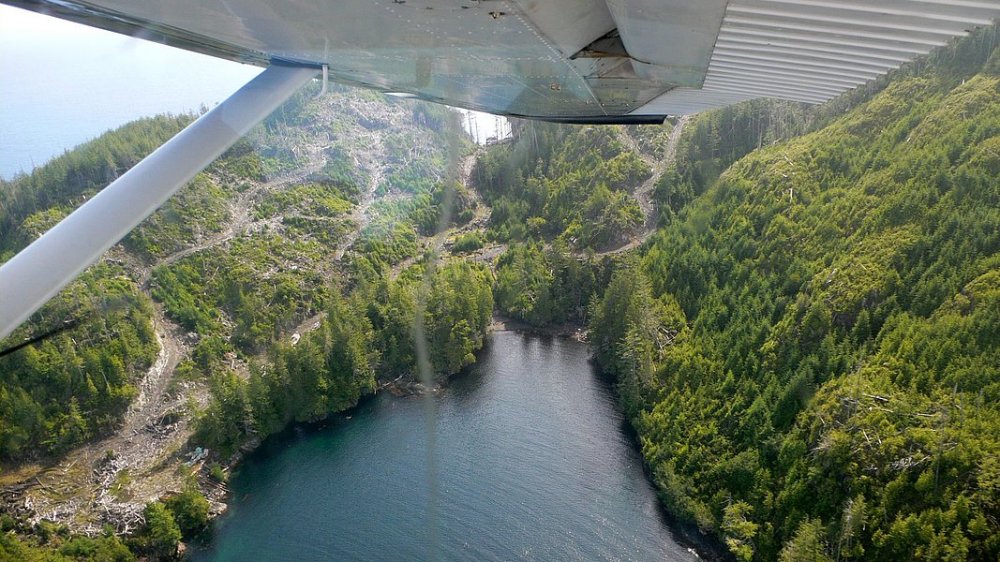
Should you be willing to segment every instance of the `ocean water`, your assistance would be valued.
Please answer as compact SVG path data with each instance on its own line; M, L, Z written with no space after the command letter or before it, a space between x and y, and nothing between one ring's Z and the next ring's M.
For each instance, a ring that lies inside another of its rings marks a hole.
M20 172L26 172L77 145L137 118L163 113L191 112L220 103L256 75L261 69L192 53L67 22L6 6L0 6L0 177L8 179Z

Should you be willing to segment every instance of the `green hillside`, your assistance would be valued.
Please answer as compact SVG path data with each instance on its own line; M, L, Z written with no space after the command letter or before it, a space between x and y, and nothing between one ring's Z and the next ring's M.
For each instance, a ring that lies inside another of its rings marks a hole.
M142 372L152 364L159 348L152 324L152 302L120 263L111 261L91 268L33 316L32 320L0 344L4 349L25 339L73 323L76 328L60 333L39 345L27 347L0 360L0 462L60 454L84 442L112 431L138 392L137 385ZM9 182L0 180L0 261L4 261L47 230L79 204L144 157L189 122L191 117L162 116L136 121L52 160L29 176L22 176Z
M432 264L430 235L468 223L479 209L470 193L455 180L471 145L461 134L455 114L440 106L389 99L374 93L335 87L321 99L303 90L190 183L0 345L0 350L62 326L60 333L0 358L0 485L0 560L170 558L181 536L188 539L204 530L210 504L202 493L223 501L223 468L238 461L240 453L293 422L314 421L351 407L388 380L415 380L421 363L428 379L453 373L472 362L484 342L493 308L490 273L485 266L451 259ZM25 175L0 183L0 262L19 250L189 122L192 117L163 116L137 121L102 136ZM197 446L213 451L205 467L183 463ZM416 351L414 325L423 328L426 358Z
M667 509L722 537L737 559L828 560L996 560L1000 552L1000 181L1000 79L988 62L985 71L962 81L941 71L912 72L819 131L756 151L735 163L661 229L638 263L627 264L613 279L591 316L592 340L600 364L617 375L624 401L641 439L643 451Z

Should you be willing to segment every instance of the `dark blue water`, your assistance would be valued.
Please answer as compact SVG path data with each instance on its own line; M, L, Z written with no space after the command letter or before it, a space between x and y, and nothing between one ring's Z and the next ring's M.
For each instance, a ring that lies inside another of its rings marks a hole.
M588 348L574 341L498 332L471 371L454 378L446 390L431 398L396 398L383 394L359 407L349 420L340 420L319 431L299 432L273 442L247 460L231 482L234 495L229 513L217 523L211 550L195 553L195 560L545 560L694 560L694 556L673 541L611 393L587 362Z

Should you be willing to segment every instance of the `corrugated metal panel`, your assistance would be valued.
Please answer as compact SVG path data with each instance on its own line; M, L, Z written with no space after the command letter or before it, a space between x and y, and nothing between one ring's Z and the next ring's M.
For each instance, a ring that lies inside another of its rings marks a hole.
M688 113L697 111L699 99L703 101L701 109L711 109L722 94L777 98L812 103L821 103L887 72L914 58L967 33L977 26L990 25L1000 14L1000 1L890 0L874 1L848 0L733 0L728 5L702 89L677 95L672 91L659 97L634 113Z
M642 109L650 109L646 111L637 111L636 114L670 115L688 115L711 109L720 108L761 96L747 92L737 92L688 88L676 88L660 96Z

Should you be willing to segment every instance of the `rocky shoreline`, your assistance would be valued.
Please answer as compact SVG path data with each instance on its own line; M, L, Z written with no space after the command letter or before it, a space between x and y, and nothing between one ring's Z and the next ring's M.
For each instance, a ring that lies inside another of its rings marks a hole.
M575 323L568 323L541 327L532 325L519 320L498 315L494 315L489 328L490 332L509 331L533 335L555 337L566 337L586 344L588 340L588 333L585 326Z
M667 512L664 506L660 503L661 515L668 520L674 539L697 559L718 562L729 560L723 546L715 541L711 535L705 535L694 525L678 520ZM569 324L539 328L507 318L495 316L490 324L490 332L513 332L533 336L567 338L582 342L587 342L584 326ZM380 382L375 392L388 392L395 397L415 397L442 392L454 375L439 377L432 387L428 387L412 374L408 374ZM321 428L325 423L338 419L350 420L356 406L306 423L289 426L283 433L295 427ZM246 457L263 444L259 439L243 447L240 453L230 458L226 468L227 472L237 468ZM220 484L214 491L221 494L211 498L213 502L225 502L229 500L229 489ZM212 514L213 519L224 514L226 505L222 510ZM207 496L212 490L203 490ZM647 467L646 478L650 477ZM372 395L361 399L370 399Z
M206 451L196 456L197 447L185 453L174 453L194 461L187 465L197 481L199 490L209 502L209 526L228 511L232 493L227 484L228 477L247 457L262 446L264 439L254 438L242 445L239 450L227 458L222 458L216 451ZM587 343L587 332L584 326L571 323L552 326L539 327L495 314L489 326L489 333L509 331L535 336L569 338L583 343ZM429 393L436 394L444 389L452 375L438 377L430 388L411 373L391 380L380 381L374 393L388 392L395 397L421 396ZM712 547L710 538L702 535L689 526L674 520L672 525L689 546L688 550L703 559L712 560L724 560L720 550ZM30 484L7 486L0 497L0 511L30 521L29 515L38 515L25 510L20 493ZM135 518L141 513L141 506L137 505L136 509L124 510L106 510L104 522L126 533L142 522ZM282 431L288 431L297 426L317 427L336 417L342 417L348 420L356 406L299 424L292 424ZM182 542L178 553L182 554L188 547ZM82 534L90 534L87 529L81 529Z

